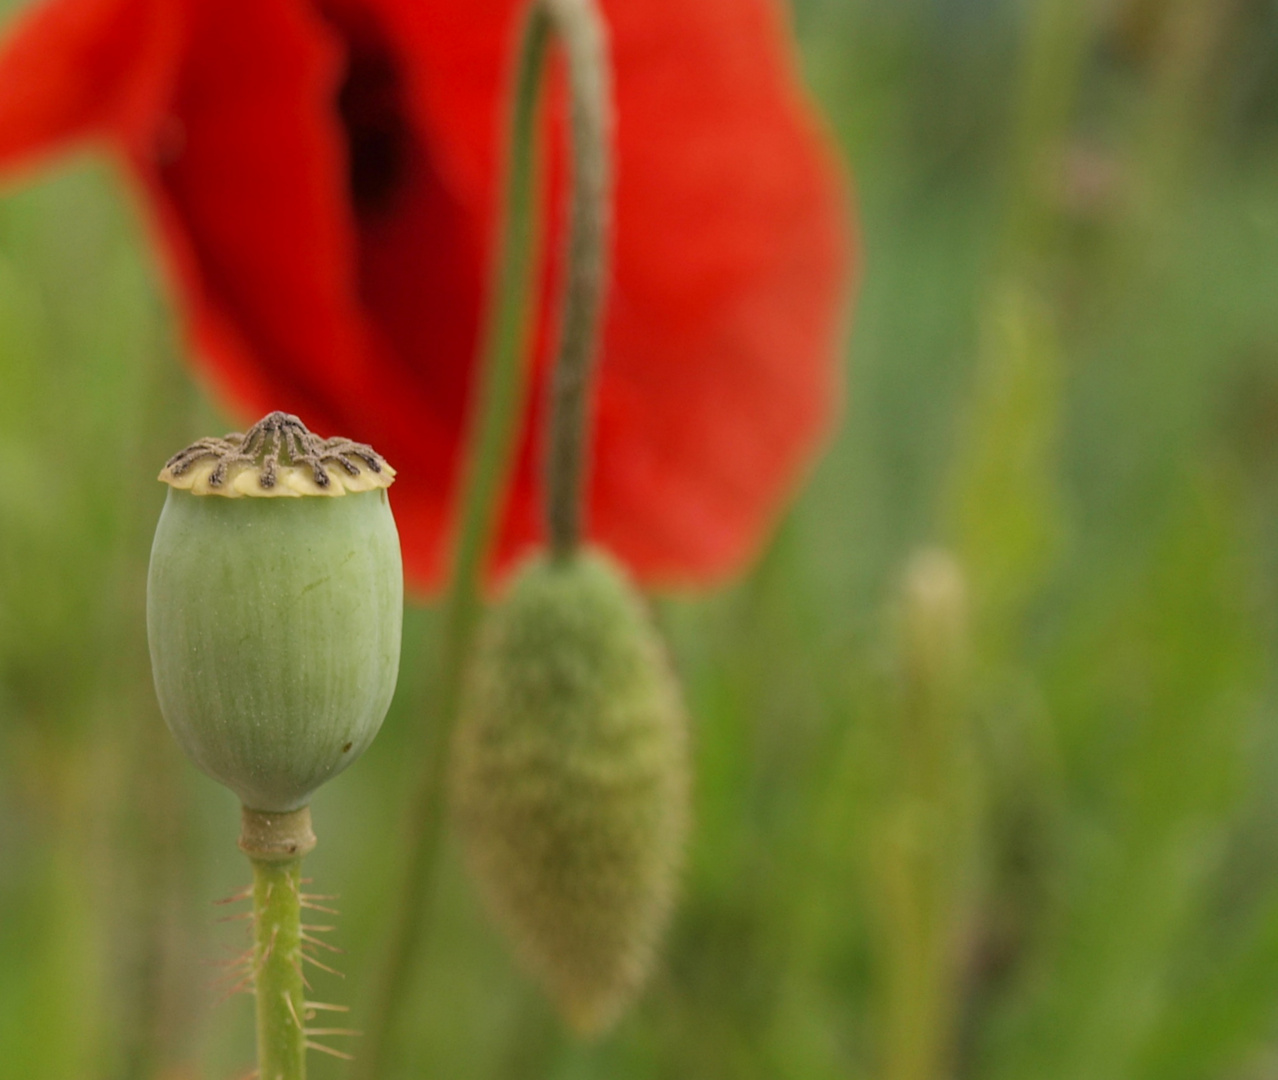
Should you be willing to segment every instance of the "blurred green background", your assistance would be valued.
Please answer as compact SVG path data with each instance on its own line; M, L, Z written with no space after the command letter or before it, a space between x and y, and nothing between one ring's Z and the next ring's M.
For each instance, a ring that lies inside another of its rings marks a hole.
M450 847L436 902L403 1075L468 1078L873 1078L877 1080L1260 1080L1278 1073L1278 690L1270 673L1278 640L1278 2L1258 0L798 0L793 15L805 72L856 175L864 252L842 427L753 573L714 595L657 600L695 720L697 825L682 905L650 991L610 1037L590 1047L571 1043L486 921ZM231 1078L252 1069L251 1006L242 996L218 1004L217 963L241 949L245 930L209 903L246 883L235 799L184 762L163 727L150 684L142 613L146 560L163 493L153 475L175 447L230 426L190 381L136 208L107 164L85 154L0 199L0 1077ZM412 731L428 695L434 612L409 610L400 691L377 744L316 799L315 889L340 894L344 981L318 976L317 996L351 1004L357 1028L395 885ZM922 547L947 546L966 572L971 598L971 680L931 730L910 710L895 612L904 568ZM311 1055L316 1078L344 1077L344 1063Z

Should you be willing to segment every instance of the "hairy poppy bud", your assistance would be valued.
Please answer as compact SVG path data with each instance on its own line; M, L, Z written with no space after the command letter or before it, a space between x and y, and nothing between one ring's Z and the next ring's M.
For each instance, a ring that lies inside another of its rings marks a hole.
M252 811L285 812L305 806L314 790L354 761L374 738L391 700L397 676L402 619L402 572L398 536L385 491L395 473L371 448L342 439L320 440L291 415L273 412L244 434L202 440L170 459L159 478L171 485L151 550L146 614L153 674L161 711L178 742L204 772L232 789Z
M615 565L596 554L579 554L563 561L536 560L524 566L482 631L463 703L454 761L454 803L471 867L490 906L528 965L546 983L571 1025L584 1034L601 1030L614 1019L643 981L672 902L687 824L688 775L685 721L677 686L641 600Z

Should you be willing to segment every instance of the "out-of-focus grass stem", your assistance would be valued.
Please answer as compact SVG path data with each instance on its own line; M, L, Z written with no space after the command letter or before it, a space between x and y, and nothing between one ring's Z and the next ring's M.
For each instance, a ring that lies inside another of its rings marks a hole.
M1026 258L1038 253L1051 242L1051 213L1044 196L1050 190L1053 173L1058 166L1075 107L1082 67L1093 38L1095 16L1091 5L1070 0L1045 0L1030 6L1030 20L1027 27L1013 114L1001 269L1003 273L1024 272Z
M1057 477L1063 371L1056 302L1059 291L1061 223L1056 194L1074 123L1080 86L1097 31L1094 8L1068 0L1046 0L1029 6L1012 112L1001 233L991 274L976 312L977 348L973 387L959 437L943 513L953 548L971 590L972 697L1000 696L999 685L1023 663L1021 630L1028 607L1059 561L1067 526ZM900 898L889 936L887 1076L894 1080L940 1080L958 1067L960 1028L971 1020L962 1003L967 995L978 1001L982 988L967 985L982 933L976 905L979 894L1002 885L985 879L989 863L998 863L987 803L1001 800L999 777L986 775L975 731L966 729L966 674L949 685L953 699L906 692L904 740L897 749L908 767L900 782L899 805L881 869L885 891ZM997 743L1026 744L1025 717L999 709ZM926 686L910 663L907 652L906 686ZM1016 794L1033 800L1044 796L1033 790Z
M1059 544L1060 527L1054 476L1054 451L1059 423L1059 351L1050 289L1059 216L1050 199L1070 133L1082 70L1096 31L1091 7L1068 0L1048 0L1033 6L1020 68L1018 106L1012 118L1007 198L999 256L977 317L979 337L974 390L957 452L948 509L956 551L972 579L975 631L992 657L1010 643L1026 600L1040 584Z
M901 591L897 654L899 685L883 731L883 766L890 774L891 787L883 809L883 825L873 851L883 932L881 948L883 1029L882 1080L941 1080L952 1073L963 935L970 917L978 830L978 786L968 727L968 638L966 588L959 565L945 552L934 550L917 554L907 566Z

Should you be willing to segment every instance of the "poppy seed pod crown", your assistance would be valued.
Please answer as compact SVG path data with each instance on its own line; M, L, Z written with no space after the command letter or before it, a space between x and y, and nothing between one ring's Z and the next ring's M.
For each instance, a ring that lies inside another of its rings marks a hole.
M397 678L402 618L402 567L397 533L386 491L395 473L370 447L343 439L319 440L294 416L273 412L244 434L201 440L169 460L159 478L170 485L153 544L148 578L147 623L154 681L162 713L175 738L200 769L236 792L247 808L282 813L305 806L316 788L351 764L373 740L389 705Z

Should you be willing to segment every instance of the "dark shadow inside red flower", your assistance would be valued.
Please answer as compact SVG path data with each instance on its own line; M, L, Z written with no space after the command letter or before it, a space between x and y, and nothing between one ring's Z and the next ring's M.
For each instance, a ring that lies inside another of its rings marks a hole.
M434 412L447 443L456 443L460 429L479 304L479 249L474 222L441 176L430 145L420 94L395 34L367 4L353 0L327 0L320 11L346 51L346 66L336 90L336 113L346 142L348 195L356 226L357 282L361 304L378 341L379 363L397 367L406 383L422 394L421 408ZM452 462L446 456L431 483L446 486L451 477ZM380 415L368 420L384 427Z
M400 65L383 30L367 12L347 6L341 8L326 4L324 13L348 47L347 69L338 94L338 112L346 134L349 148L349 182L353 204L360 217L376 217L393 210L397 195L402 194L410 167L412 135Z
M392 423L377 395L360 395L347 400L341 422L349 430L378 431L385 446L403 460L425 457L430 467L411 469L399 493L397 512L409 520L421 516L419 533L431 542L406 544L418 564L434 564L456 470L480 306L485 225L458 197L454 184L441 171L421 72L413 67L412 42L387 11L366 0L324 0L318 11L345 53L345 66L335 86L334 113L345 145L347 198L354 225L355 284L364 321L365 341L380 381L406 405L405 423Z

